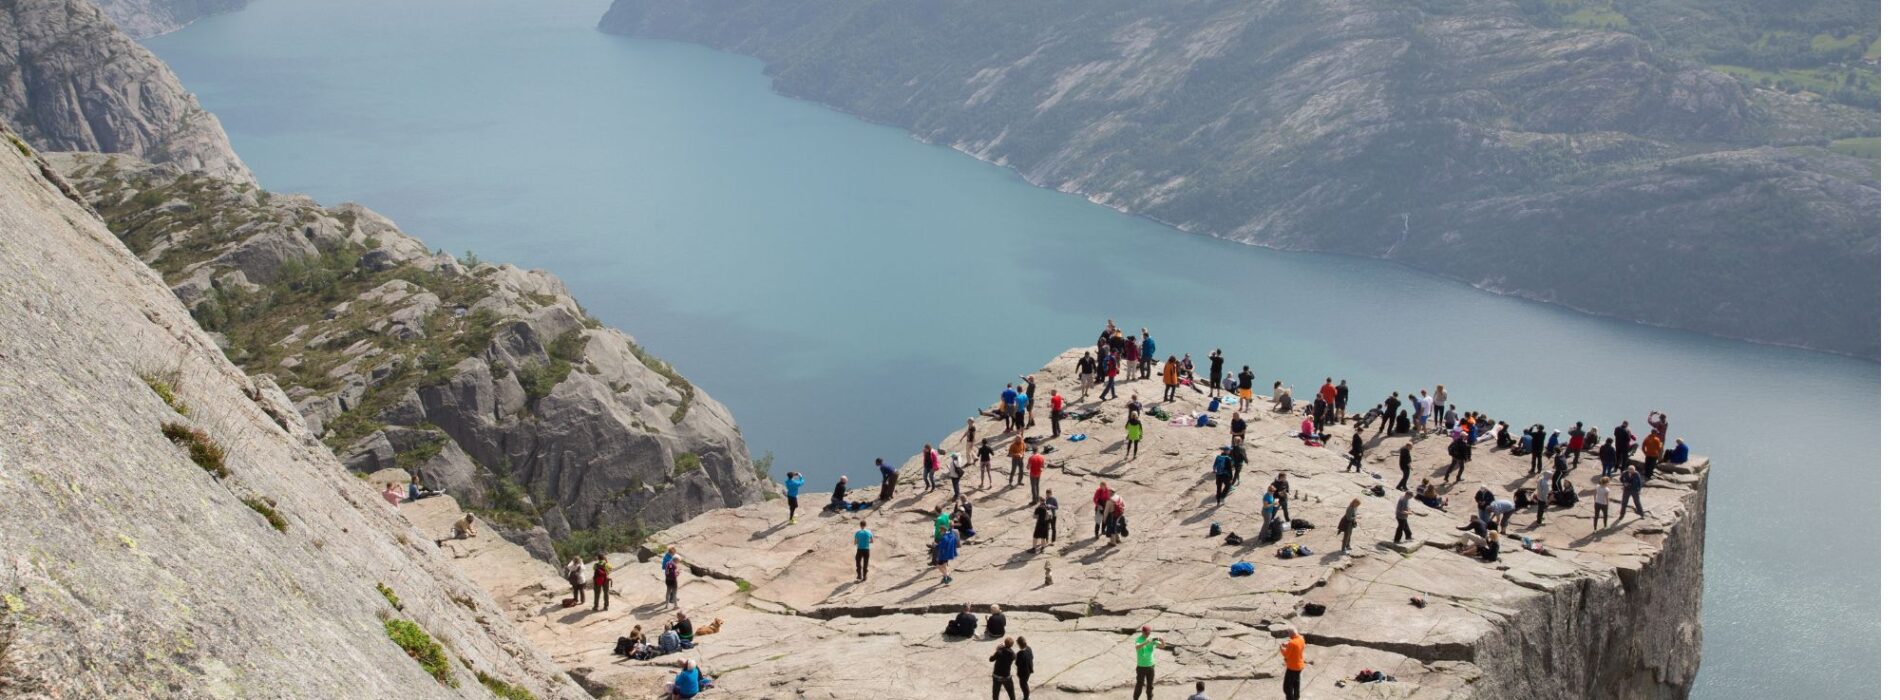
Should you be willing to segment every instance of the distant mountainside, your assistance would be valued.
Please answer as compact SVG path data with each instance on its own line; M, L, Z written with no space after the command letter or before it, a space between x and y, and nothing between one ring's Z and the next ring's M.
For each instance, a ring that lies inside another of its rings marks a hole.
M159 59L114 27L97 7L83 0L12 0L0 4L0 117L38 150L122 153L238 181L251 182L251 174L235 154L217 118L202 108Z
M49 157L117 235L165 280L203 328L218 335L228 356L248 372L272 378L295 403L307 428L362 475L393 468L419 473L498 524L527 531L544 524L558 548L592 552L597 545L630 546L640 533L670 526L706 510L762 500L765 491L729 411L626 335L591 318L553 275L433 252L380 215L354 204L326 208L305 197L267 193L252 186L148 164L123 156L56 154Z
M250 0L94 0L121 30L136 38L144 38L171 32L203 17L242 9Z
M1654 324L1869 357L1879 353L1878 161L1849 154L1878 150L1879 114L1853 105L1853 95L1774 89L1711 67L1702 54L1658 45L1683 30L1622 29L1563 3L1493 0L1214 2L1195 0L993 3L968 0L617 0L600 23L607 32L696 42L760 57L779 88L1017 169L1030 181L1197 232L1284 249L1335 252L1393 260L1499 292ZM1640 15L1660 27L1671 3L1652 0ZM1716 13L1719 3L1670 1ZM1704 47L1711 56L1739 39ZM1865 86L1861 71L1839 80Z

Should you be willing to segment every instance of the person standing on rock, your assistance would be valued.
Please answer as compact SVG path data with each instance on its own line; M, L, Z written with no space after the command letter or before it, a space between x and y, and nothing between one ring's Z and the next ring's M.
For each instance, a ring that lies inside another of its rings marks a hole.
M1644 480L1641 474L1633 467L1625 466L1620 478L1623 488L1621 503L1618 517L1619 521L1627 514L1632 500L1635 504L1638 520L1646 517L1640 498L1640 493L1644 485Z
M1033 410L1037 388L1036 378L1032 375L1020 375L1024 383L1019 388L1021 395L1018 402L1025 407L1025 412L1030 414L1026 417L1029 425L1034 425Z
M1263 520L1258 539L1260 543L1270 543L1278 540L1278 515L1279 501L1274 492L1271 488L1263 492L1262 505L1262 514Z
M964 452L966 460L974 460L976 443L978 438L978 428L974 418L966 418L966 429L964 435L965 448Z
M1290 525L1292 520L1290 513L1290 503L1291 497L1290 484L1285 473L1281 472L1277 474L1270 487L1279 503L1282 518Z
M788 471L784 482L789 514L788 524L795 524L799 493L804 483L804 479L800 473L795 471Z
M1144 328L1141 332L1140 352L1141 350L1140 378L1145 379L1151 378L1152 368L1155 362L1154 358L1157 350L1157 343Z
M1449 408L1447 392L1443 384L1438 384L1431 396L1433 411L1433 423L1442 424Z
M898 476L897 470L886 463L880 456L876 461L876 466L880 473L882 481L878 501L888 501L893 498Z
M1594 490L1593 507L1593 531L1599 530L1610 523L1610 519L1608 515L1609 493L1609 478L1601 475L1597 480L1597 484Z
M1347 416L1348 393L1347 380L1342 378L1337 385L1334 405L1336 418L1343 423Z
M1668 439L1667 435L1669 426L1668 420L1666 415L1656 411L1651 411L1647 418L1647 423L1658 436L1660 441L1666 443Z
M1215 496L1216 508L1223 506L1225 498L1232 486L1231 447L1223 446L1213 462L1212 466L1215 484Z
M1231 473L1230 482L1230 489L1238 486L1243 470L1248 461L1247 449L1243 443L1232 447L1229 453Z
M1029 483L1031 487L1029 493L1030 497L1029 501L1032 506L1037 505L1040 501L1039 492L1041 491L1040 484L1040 478L1043 472L1046 462L1045 456L1038 452L1030 455L1026 461Z
M1357 511L1361 503L1360 499L1355 498L1349 504L1338 525L1338 531L1341 536L1341 553L1348 553L1352 552L1351 543L1352 534L1357 525Z
M1105 533L1105 521L1109 500L1114 494L1105 481L1101 481L1092 496L1095 522L1094 531L1094 536L1098 538Z
M1296 700L1300 698L1301 675L1306 666L1306 661L1304 656L1305 646L1305 639L1293 625L1288 626L1290 634L1288 640L1282 644L1280 649L1286 669L1283 681L1283 692L1286 700Z
M1133 640L1136 651L1136 671L1133 699L1140 700L1144 686L1149 700L1153 700L1155 672L1154 650L1161 640L1158 636L1153 636L1150 625L1143 625Z
M1252 401L1254 397L1253 384L1256 377L1249 366L1243 365L1243 369L1239 375L1237 385L1237 393L1240 397L1239 412L1246 412L1250 411Z
M1398 455L1398 467L1402 476L1395 486L1399 490L1406 490L1411 474L1412 457L1411 452L1412 444L1408 441L1399 448Z
M1098 364L1094 355L1089 352L1085 351L1084 355L1078 360L1077 367L1078 378L1081 394L1085 399L1092 387Z
M1219 398L1222 394L1222 388L1220 384L1224 360L1220 348L1215 348L1208 357L1209 365L1208 377L1211 390L1211 396Z
M669 546L662 560L661 565L666 591L665 604L677 607L678 603L679 572L681 567L681 561L675 546Z
M1409 517L1411 513L1410 505L1413 497L1410 491L1400 489L1395 508L1395 516L1397 524L1393 540L1393 544L1401 544L1414 538L1409 523Z
M1645 479L1653 478L1655 467L1660 462L1664 449L1664 445L1661 435L1653 429L1641 443L1641 451L1644 457L1642 471Z
M1363 456L1365 447L1362 429L1355 429L1348 453L1349 461L1346 472L1358 471L1363 472Z
M1013 427L1013 420L1018 393L1014 385L1006 384L1000 395L998 410L999 415L1004 421L1006 426Z
M936 478L939 467L939 462L935 451L930 444L926 443L922 448L923 468L923 492L931 492L937 488Z
M1530 471L1541 471L1543 459L1543 446L1545 439L1546 431L1543 425L1539 423L1532 426L1530 430Z
M1024 477L1025 458L1027 450L1026 441L1021 431L1016 431L1008 448L1008 452L1011 462L1011 468L1007 485L1012 487L1021 483Z
M1030 700L1030 677L1034 670L1033 653L1025 637L1020 636L1016 637L1016 674L1021 693L1022 700Z
M593 565L593 609L599 611L607 610L610 606L609 596L611 584L611 566L607 561L604 553L599 553Z
M853 535L855 550L854 557L857 582L862 582L867 579L872 545L874 541L874 534L868 529L867 522L861 519L858 523L860 528Z
M1598 457L1602 471L1602 476L1608 476L1618 473L1620 469L1619 460L1613 443L1605 440L1601 445L1598 453Z
M936 568L941 577L940 582L943 586L951 583L952 579L948 572L949 563L958 556L959 538L955 528L940 527L941 532L937 538L935 549ZM939 523L949 514L945 513L940 519Z
M1552 488L1552 474L1548 471L1540 473L1536 488L1537 500L1537 516L1536 523L1540 525L1544 523L1546 510L1550 501Z
M1126 447L1124 453L1124 459L1132 459L1138 455L1139 445L1143 435L1143 426L1138 413L1131 411L1127 417L1126 426Z
M1384 410L1380 417L1380 435L1392 435L1395 427L1396 416L1401 406L1401 402L1398 396L1398 392L1393 391L1384 403Z
M1064 398L1057 389L1052 389L1049 404L1049 416L1051 428L1051 438L1061 437L1061 423L1065 402Z
M1163 382L1164 386L1163 403L1172 401L1175 397L1180 376L1180 362L1171 354L1165 361L1163 368Z
M1016 695L1012 681L1013 668L1015 663L1015 655L1012 638L1004 637L988 659L993 663L992 684L992 700L996 700L1005 692L1014 700Z
M1112 355L1104 355L1099 373L1102 377L1103 383L1103 389L1097 400L1105 401L1111 398L1117 398L1116 385L1116 379L1119 373L1119 364Z
M1238 446L1244 442L1248 425L1246 421L1237 410L1232 416L1230 422L1230 431L1231 445Z
M585 600L584 564L579 556L573 556L565 567L564 572L565 577L571 588L571 596L575 605Z
M1627 421L1622 421L1613 433L1613 439L1617 456L1617 467L1620 469L1628 465L1629 456L1635 445L1635 439Z
M949 478L953 489L953 499L961 498L960 483L963 473L962 457L960 453L953 452L948 455L949 463L944 475Z

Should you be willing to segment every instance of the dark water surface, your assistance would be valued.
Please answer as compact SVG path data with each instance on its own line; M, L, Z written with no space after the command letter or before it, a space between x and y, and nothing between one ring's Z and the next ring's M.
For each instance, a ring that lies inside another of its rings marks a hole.
M774 95L757 61L693 46L610 37L592 29L608 0L261 0L243 12L207 20L149 43L222 120L241 154L269 189L369 204L434 246L556 271L602 320L628 330L733 409L754 451L824 479L838 472L867 478L872 456L899 458L952 430L1006 381L1093 337L1106 316L1155 330L1163 354L1224 348L1228 358L1309 394L1325 375L1350 378L1358 405L1389 390L1447 383L1455 403L1525 423L1610 425L1660 407L1695 450L1715 457L1706 567L1706 645L1697 698L1874 698L1878 688L1878 365L1637 326L1496 296L1377 261L1276 252L1192 236L1022 183L1012 173L820 107Z

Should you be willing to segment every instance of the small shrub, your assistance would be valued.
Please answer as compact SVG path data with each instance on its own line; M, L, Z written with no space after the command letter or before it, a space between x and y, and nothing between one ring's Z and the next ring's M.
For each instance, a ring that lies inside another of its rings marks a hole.
M400 599L392 589L379 581L376 585L378 591L389 603L393 608L399 611L404 609L404 607Z
M589 530L573 530L569 537L554 542L558 558L563 561L578 556L587 559L604 552L635 552L648 536L637 522L632 528L600 528Z
M187 416L191 415L189 409L176 394L172 382L164 377L153 375L145 375L141 377L148 386L156 394L171 408L180 415Z
M701 462L696 454L689 452L685 452L676 456L675 461L675 476L682 476L700 468Z
M535 696L524 687L488 675L482 672L478 672L477 677L481 684L497 696L509 700L536 700Z
M525 364L517 373L519 382L531 404L551 394L554 388L566 380L571 372L572 366L568 361L556 358L545 364Z
M400 647L428 673L438 681L453 688L459 686L451 675L450 663L440 644L412 621L396 618L385 621L386 635Z
M267 499L251 498L244 498L243 503L265 518L272 528L280 532L286 531L288 524L287 519L282 516Z
M229 468L225 465L225 452L202 431L179 423L165 423L162 429L163 434L175 444L187 447L191 460L219 479L230 476Z

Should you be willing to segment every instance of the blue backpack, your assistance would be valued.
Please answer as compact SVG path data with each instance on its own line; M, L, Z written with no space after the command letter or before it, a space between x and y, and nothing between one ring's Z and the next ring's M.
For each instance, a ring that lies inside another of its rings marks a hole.
M1241 576L1251 576L1254 572L1254 565L1247 562L1240 562L1230 565L1230 576L1238 577Z

